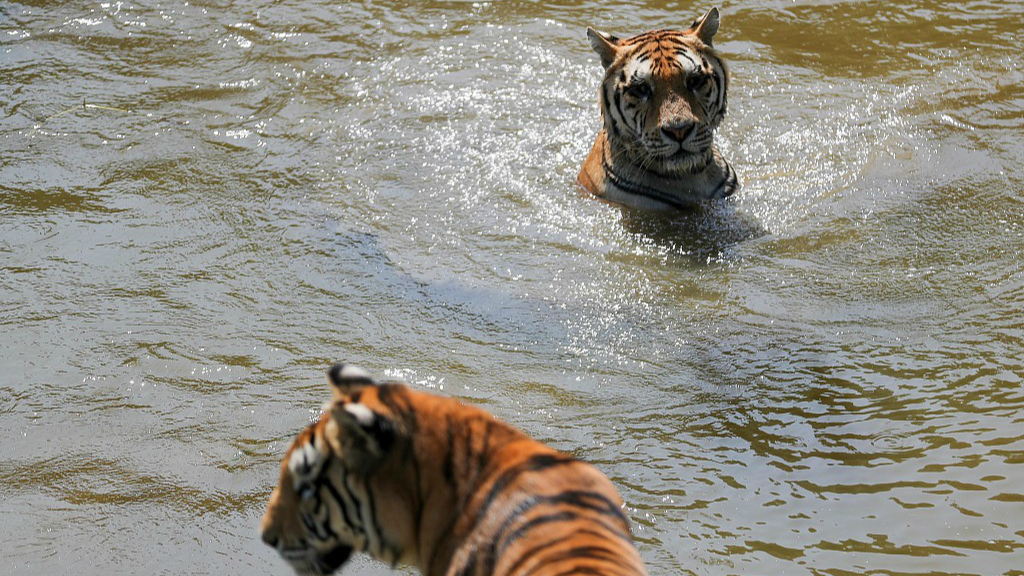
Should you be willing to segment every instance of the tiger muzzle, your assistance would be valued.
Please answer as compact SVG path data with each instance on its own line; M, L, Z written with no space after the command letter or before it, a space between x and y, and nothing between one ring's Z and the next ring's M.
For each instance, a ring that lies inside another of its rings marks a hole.
M678 121L663 125L661 128L662 133L671 141L681 144L693 133L697 125L696 121Z

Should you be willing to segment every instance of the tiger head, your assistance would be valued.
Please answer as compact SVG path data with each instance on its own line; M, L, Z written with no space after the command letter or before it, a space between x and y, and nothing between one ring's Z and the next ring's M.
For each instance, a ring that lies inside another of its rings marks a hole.
M329 574L340 568L356 550L395 564L403 560L403 544L412 540L411 531L412 522L401 503L397 506L385 499L375 499L371 482L380 483L380 474L401 484L402 474L388 473L388 457L396 440L396 421L388 416L369 374L357 367L338 364L328 374L335 396L325 407L323 416L296 437L281 464L279 483L272 494L260 527L261 539L275 549L299 574ZM361 401L364 388L372 388L374 399Z
M713 135L726 113L728 80L725 66L712 47L712 40L719 28L719 12L716 6L684 31L658 30L623 39L588 28L588 37L593 50L599 55L605 71L600 97L600 105L608 138L616 155L625 155L632 164L666 177L699 171L709 164L713 153Z

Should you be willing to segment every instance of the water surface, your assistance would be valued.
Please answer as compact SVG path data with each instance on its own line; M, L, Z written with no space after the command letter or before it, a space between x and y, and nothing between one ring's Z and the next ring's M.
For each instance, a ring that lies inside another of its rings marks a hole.
M323 371L336 359L354 360L377 372L481 405L543 440L599 465L621 489L651 576L918 574L1021 575L1024 568L1024 274L1024 81L1020 2L751 1L725 3L717 47L732 65L731 109L718 137L745 184L737 198L692 214L663 217L621 209L581 195L572 181L598 128L599 63L585 40L586 25L623 35L658 27L684 27L710 6L683 2L368 2L207 0L186 2L0 2L0 515L0 572L7 574L286 574L288 569L255 535L285 445L326 399ZM387 572L361 560L348 574Z

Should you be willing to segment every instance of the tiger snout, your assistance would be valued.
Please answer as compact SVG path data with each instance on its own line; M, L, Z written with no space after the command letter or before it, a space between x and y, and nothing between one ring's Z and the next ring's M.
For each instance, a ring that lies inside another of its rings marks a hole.
M675 155L688 155L704 153L711 143L705 136L706 131L696 119L681 119L677 118L664 122L660 122L642 138L643 147L651 158L666 161L674 160Z
M686 141L693 132L698 124L694 121L681 120L666 123L661 126L661 131L664 137L668 138L670 141L681 144Z
M260 536L263 542L276 550L281 557L291 566L298 575L321 575L334 573L346 563L353 553L353 547L338 543L324 551L312 546L306 541L289 542L276 524L265 519L260 528Z

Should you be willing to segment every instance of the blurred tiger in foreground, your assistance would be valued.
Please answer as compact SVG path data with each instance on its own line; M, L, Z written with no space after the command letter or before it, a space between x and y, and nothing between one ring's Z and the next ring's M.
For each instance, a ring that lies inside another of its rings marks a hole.
M704 200L727 197L737 191L740 185L737 175L714 144L714 132L724 117L727 107L728 76L725 65L712 46L712 40L719 28L719 12L716 6L683 31L657 30L621 40L611 35L588 28L589 41L605 69L599 100L604 124L578 176L578 181L585 189L602 198L637 208L650 209L689 208Z
M272 494L260 527L262 540L277 550L299 574L332 574L357 550L393 565L415 565L424 576L544 576L571 575L616 576L647 575L634 545L621 500L611 482L595 468L536 441L480 409L394 383L376 383L367 372L350 365L337 364L327 374L334 394L320 419L299 434L282 461L279 483Z

